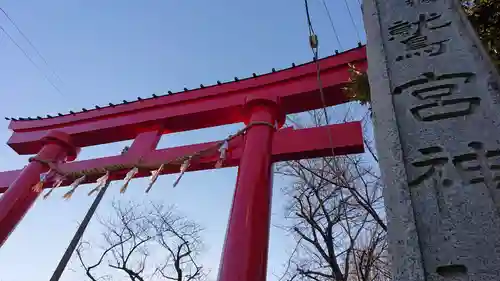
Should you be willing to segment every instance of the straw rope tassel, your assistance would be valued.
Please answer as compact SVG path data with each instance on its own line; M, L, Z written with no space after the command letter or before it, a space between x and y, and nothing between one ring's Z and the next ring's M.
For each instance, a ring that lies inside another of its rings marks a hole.
M64 193L63 198L68 199L70 199L72 196L77 187L85 180L86 176L84 175L74 181L70 186L71 189L65 194Z
M188 157L181 166L180 169L180 174L176 181L174 182L173 187L176 187L177 185L180 181L182 177L189 167L191 163L192 156Z
M65 178L63 176L59 176L59 178L55 181L54 185L43 197L44 200L48 198L55 189L60 187L64 181Z
M120 193L125 193L132 178L138 173L139 169L136 167L135 167L127 173L125 179L124 178L124 183L120 190Z
M151 175L150 182L145 192L148 193L154 184L156 182L164 167L164 164L163 164L156 170L151 172Z
M221 168L223 165L225 160L226 160L228 148L229 148L229 143L226 139L222 144L219 149L220 155L219 159L217 162L216 161L215 168Z
M98 192L102 187L106 185L106 184L109 179L110 173L108 170L104 175L96 180L97 186L88 193L89 196L96 192Z
M49 173L52 171L50 171L40 174L40 178L39 182L32 187L32 190L35 192L40 193L43 189L44 184L46 183L49 176Z

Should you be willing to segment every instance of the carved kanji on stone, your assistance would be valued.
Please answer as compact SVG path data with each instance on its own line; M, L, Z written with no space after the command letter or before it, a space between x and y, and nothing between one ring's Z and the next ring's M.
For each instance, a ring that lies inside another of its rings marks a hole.
M413 166L419 168L426 168L426 171L414 179L409 182L409 186L416 186L423 182L423 181L432 177L436 174L441 178L441 183L444 187L452 184L451 180L443 176L443 171L446 165L450 164L450 160L448 156L443 148L439 146L433 146L427 148L419 149L419 151L423 156L421 159L412 163Z
M500 188L500 149L489 150L485 149L483 143L474 141L467 144L471 151L455 156L450 156L442 146L434 146L418 150L422 154L422 158L410 164L417 168L425 168L425 171L409 182L409 186L416 186L420 184L425 180L433 177L437 177L443 186L449 186L453 184L453 180L448 177L444 169L454 169L460 176L463 182L469 184L474 184L483 183L488 187Z
M400 61L405 59L423 55L432 56L436 56L445 52L446 50L446 45L449 39L445 39L431 42L428 38L427 34L431 31L450 26L451 21L445 21L441 19L441 15L436 13L431 13L430 15L424 14L420 14L418 20L414 22L404 21L400 20L393 23L389 28L389 41L393 41L397 38L400 38L399 42L405 45L405 54L397 57L395 61Z
M482 142L471 142L468 146L471 150L470 152L457 156L453 157L453 163L459 172L464 175L464 180L471 184L482 183L484 182L488 187L500 188L500 149L492 150L486 150Z
M450 73L437 76L433 72L423 73L420 78L415 79L395 88L393 94L399 95L405 92L418 99L421 102L410 108L410 111L417 120L426 122L458 117L472 114L476 108L480 105L481 97L471 95L460 86L470 83L475 75L472 73Z
M417 4L428 4L436 2L436 0L405 0L405 1L407 5L412 7L416 5Z
M385 185L384 195L388 225L388 251L391 257L392 280L445 281L499 281L500 271L500 126L499 96L496 85L500 85L500 77L461 5L466 0L364 0L362 4L367 41L368 71L371 92L376 144Z

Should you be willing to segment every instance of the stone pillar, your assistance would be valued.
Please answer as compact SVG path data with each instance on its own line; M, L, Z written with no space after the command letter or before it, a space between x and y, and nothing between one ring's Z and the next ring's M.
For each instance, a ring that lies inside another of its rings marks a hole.
M459 2L454 0L364 0L363 9L367 38L367 50L376 140L383 179L386 185L385 196L388 225L389 253L392 258L393 281L498 281L500 277L500 109L499 76L461 9Z

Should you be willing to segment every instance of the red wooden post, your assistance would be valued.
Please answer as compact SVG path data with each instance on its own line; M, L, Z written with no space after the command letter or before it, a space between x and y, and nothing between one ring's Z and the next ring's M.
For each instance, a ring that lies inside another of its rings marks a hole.
M48 166L37 161L31 161L22 171L16 180L10 186L0 199L0 248L32 205L40 193L32 190L32 186L39 182L41 173L48 171ZM51 132L48 136L44 138L44 145L37 156L37 158L55 162L64 160L69 156L76 157L77 150L72 145L68 135L60 132Z
M252 99L247 101L246 108L249 114L249 120L246 125L256 123L246 133L244 149L239 168L237 182L221 262L218 281L265 281L266 277L271 207L272 185L272 140L275 129L271 126L278 121L279 113L277 102L272 100L264 99ZM265 125L264 122L270 125Z

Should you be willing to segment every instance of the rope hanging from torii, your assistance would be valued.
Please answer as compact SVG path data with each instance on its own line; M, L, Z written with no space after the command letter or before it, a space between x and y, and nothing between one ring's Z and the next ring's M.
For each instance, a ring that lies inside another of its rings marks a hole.
M208 156L212 156L214 152L219 152L219 158L215 164L215 168L219 168L223 167L225 161L230 147L230 142L235 138L246 133L251 127L259 125L269 126L277 131L279 125L266 122L255 121L250 123L241 130L210 147L196 152L192 154L181 156L163 163L156 169L151 171L150 181L145 191L147 194L156 182L166 165L180 165L180 171L179 175L173 184L173 187L176 187L184 174L189 168L192 162L201 157ZM48 198L55 188L60 187L66 179L74 178L60 169L57 163L36 157L32 157L29 161L36 161L49 166L49 171L40 175L40 181L32 187L32 191L41 192L52 181L52 188L43 196L44 200ZM70 190L63 195L63 198L70 199L76 190L86 179L87 174L82 174L70 184ZM123 183L119 193L125 193L131 180L139 173L139 167L135 166L126 174ZM87 193L89 196L99 191L110 179L111 175L111 171L106 171L105 174L96 180L97 186Z

